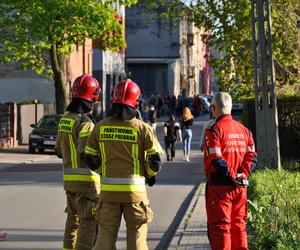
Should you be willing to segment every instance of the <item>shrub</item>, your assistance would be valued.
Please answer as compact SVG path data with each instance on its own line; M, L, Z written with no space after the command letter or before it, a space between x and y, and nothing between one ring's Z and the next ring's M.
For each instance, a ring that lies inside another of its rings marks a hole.
M282 168L290 172L300 172L300 161L292 160L290 161L283 161L282 164Z
M249 224L250 229L253 233L249 235L249 243L250 249L260 250L265 249L274 249L278 250L289 249L300 249L300 172L295 172L293 173L285 171L264 170L255 172L250 179L251 183L248 191L249 193Z

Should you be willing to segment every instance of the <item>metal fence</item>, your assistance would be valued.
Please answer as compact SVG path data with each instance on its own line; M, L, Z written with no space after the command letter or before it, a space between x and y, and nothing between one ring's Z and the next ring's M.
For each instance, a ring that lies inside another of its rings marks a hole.
M11 137L13 133L14 121L14 106L10 104L0 104L0 138L2 138Z

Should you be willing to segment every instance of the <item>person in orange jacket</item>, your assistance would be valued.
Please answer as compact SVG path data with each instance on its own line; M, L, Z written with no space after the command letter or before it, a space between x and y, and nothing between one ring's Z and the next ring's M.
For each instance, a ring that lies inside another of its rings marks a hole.
M207 178L206 193L206 206L208 226L208 235L213 250L236 250L234 249L244 250L248 249L247 236L245 222L247 215L247 194L248 178L255 167L257 162L254 141L251 132L240 123L234 120L231 115L232 103L231 96L225 92L217 92L213 98L212 107L213 116L217 120L205 131L204 162L205 174Z

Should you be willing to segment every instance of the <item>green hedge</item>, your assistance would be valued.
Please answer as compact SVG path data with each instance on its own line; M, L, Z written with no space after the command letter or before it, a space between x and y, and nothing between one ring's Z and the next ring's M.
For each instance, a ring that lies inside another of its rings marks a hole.
M300 145L300 95L296 95L292 96L281 96L277 97L278 118L279 124L279 130L280 148L282 158L295 159L300 159L299 151ZM253 133L255 138L256 127L255 122L255 108L254 99L248 99L244 101L244 108L242 116L242 121Z
M250 177L251 184L248 191L249 193L249 213L250 217L247 225L250 227L249 240L250 249L257 250L267 250L300 249L300 174L298 171L293 173L285 171L277 172L279 171L265 170L256 172Z

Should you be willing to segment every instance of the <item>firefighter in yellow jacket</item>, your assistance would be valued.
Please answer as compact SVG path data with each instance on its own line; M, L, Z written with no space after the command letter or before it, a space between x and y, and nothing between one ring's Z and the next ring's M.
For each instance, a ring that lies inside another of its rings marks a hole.
M72 87L72 100L59 124L56 147L57 154L63 159L64 173L64 188L67 198L67 209L66 207L67 219L65 228L63 250L85 250L92 249L95 240L96 228L95 214L97 201L100 188L100 176L96 173L90 170L80 158L80 154L84 151L87 139L94 127L94 123L91 114L94 104L98 101L100 93L100 87L96 79L89 75L85 74L76 79Z
M118 83L113 91L111 115L97 124L88 140L84 155L86 161L92 163L92 158L101 156L101 167L99 171L101 174L101 188L100 199L97 207L96 216L99 227L99 232L94 250L111 250L115 249L115 245L122 216L123 215L126 222L127 232L127 250L147 250L147 223L151 222L153 218L153 213L149 206L146 190L146 182L150 186L154 185L156 181L155 177L161 167L162 163L163 151L152 128L147 124L142 121L137 119L137 109L141 92L137 84L128 79ZM94 164L89 164L92 168Z

